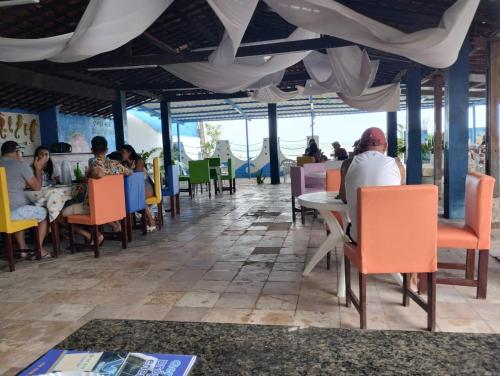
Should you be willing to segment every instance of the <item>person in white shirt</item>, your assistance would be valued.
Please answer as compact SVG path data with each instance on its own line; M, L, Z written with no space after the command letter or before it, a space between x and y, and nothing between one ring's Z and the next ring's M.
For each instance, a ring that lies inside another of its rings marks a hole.
M399 159L386 156L387 143L383 130L373 127L365 130L362 135L359 144L360 152L353 159L348 168L345 178L345 188L346 198L350 223L345 231L352 242L357 243L358 238L357 213L357 192L359 187L372 186L391 186L404 184L405 176L404 168Z

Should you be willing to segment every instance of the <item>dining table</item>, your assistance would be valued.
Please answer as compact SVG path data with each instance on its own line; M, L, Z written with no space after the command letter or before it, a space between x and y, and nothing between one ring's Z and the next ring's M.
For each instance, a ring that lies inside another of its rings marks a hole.
M317 210L329 228L329 233L324 241L306 265L302 275L307 276L322 259L330 252L334 250L339 251L340 267L338 274L337 297L345 297L345 273L343 251L344 242L349 240L345 233L345 226L349 223L347 205L342 202L338 197L338 192L320 191L301 195L297 198L299 205L312 209ZM333 212L337 212L340 216L342 220L342 225L337 219Z
M67 201L72 199L72 186L59 184L59 185L44 187L39 191L26 190L25 194L29 201L36 206L45 207L48 212L53 245L54 245L54 255L58 256L60 253L59 228L57 220Z

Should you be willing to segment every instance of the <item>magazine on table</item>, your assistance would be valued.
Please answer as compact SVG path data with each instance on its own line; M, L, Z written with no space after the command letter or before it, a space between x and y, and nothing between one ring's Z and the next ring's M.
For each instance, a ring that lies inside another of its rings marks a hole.
M132 352L100 352L69 350L60 350L52 349L32 364L26 369L20 372L17 376L33 376L37 375L66 376L96 376L100 375L107 376L182 376L188 375L196 359L196 356L188 355L158 354L147 354Z

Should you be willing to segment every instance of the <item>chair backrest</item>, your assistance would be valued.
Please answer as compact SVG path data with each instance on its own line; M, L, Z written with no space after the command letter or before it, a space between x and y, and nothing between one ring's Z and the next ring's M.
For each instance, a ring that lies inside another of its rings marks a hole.
M153 169L154 189L154 193L155 197L161 200L162 195L161 190L161 181L160 172L159 161L159 157L155 157L153 160Z
M5 167L0 167L0 232L7 232L9 227L10 219L10 204L8 192L8 186Z
M214 157L212 158L207 158L205 159L209 161L209 166L212 167L217 167L221 166L221 158L219 157Z
M314 157L306 156L298 156L297 159L297 166L302 166L307 163L313 163L315 162L315 158Z
M326 172L326 190L329 191L336 192L340 191L340 185L341 175L340 170L336 169L327 169Z
M144 172L136 172L131 175L125 177L124 182L125 187L125 191L126 213L133 213L145 209L146 205L145 183L144 176L145 178Z
M199 160L195 161L189 161L190 178L190 182L193 184L209 183L210 179L209 160Z
M126 213L125 206L124 180L123 175L111 175L98 179L88 179L89 193L89 199L91 223L94 224L99 225L123 219Z
M315 172L325 172L326 170L325 163L305 163L303 166L304 170L304 174L307 176L308 173Z
M401 186L363 187L358 189L358 237L361 260L361 273L392 273L433 272L437 270L437 225L438 195L437 186L431 185L407 185Z
M180 192L179 191L179 169L177 165L170 165L172 166L167 166L167 173L168 187L165 187L162 191L163 195L166 196L171 196L175 195Z
M227 176L231 179L233 179L235 176L235 170L233 162L231 158L229 158L227 162Z
M493 194L495 180L493 177L479 173L469 173L466 178L465 197L465 222L476 234L478 238L478 249L490 249L491 226L492 218Z
M303 167L297 166L290 167L291 190L292 197L297 197L304 193L305 191L305 180Z

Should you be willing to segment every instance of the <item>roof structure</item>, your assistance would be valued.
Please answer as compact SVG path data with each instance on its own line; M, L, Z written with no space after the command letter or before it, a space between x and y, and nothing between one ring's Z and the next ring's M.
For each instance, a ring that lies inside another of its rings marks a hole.
M251 101L245 92L222 94L208 92L181 80L154 64L138 69L138 62L177 63L196 61L204 61L221 40L224 28L205 0L175 0L171 6L141 35L120 48L77 63L61 64L46 61L10 64L0 63L0 107L14 107L38 111L54 105L61 105L62 112L94 116L112 116L112 103L116 98L118 90L126 90L127 107L133 107L163 98L173 102L191 102L172 105L174 112L179 111L179 118L190 119L189 106L205 106L198 116L220 116L229 118L237 112L227 103L228 99L245 109L246 117L265 117L265 105ZM16 38L40 38L73 32L90 0L41 0L39 4L16 7L0 8L0 36ZM455 0L336 0L358 12L406 32L410 32L437 25L444 11L453 4ZM470 30L473 47L470 56L470 70L476 81L471 81L471 98L484 101L486 60L485 39L500 34L500 9L497 0L482 0ZM285 48L277 43L265 46L247 44L285 38L295 29L291 26L262 1L258 5L237 55L268 55L271 48ZM380 59L380 66L374 85L390 83L404 75L405 70L415 64L408 59L367 48L371 59ZM289 90L301 85L309 78L302 62L288 68L280 86L281 90ZM348 113L354 109L339 105L336 96L314 97L315 111L319 114ZM294 47L293 51L313 49L322 51L326 48L345 45L346 41L326 36ZM280 116L298 116L307 112L308 98L299 98L277 106ZM433 69L423 67L424 89L432 87ZM208 99L215 101L202 104L196 101Z

